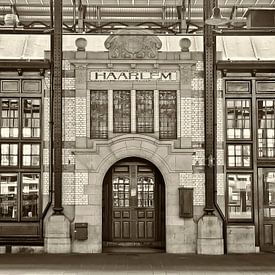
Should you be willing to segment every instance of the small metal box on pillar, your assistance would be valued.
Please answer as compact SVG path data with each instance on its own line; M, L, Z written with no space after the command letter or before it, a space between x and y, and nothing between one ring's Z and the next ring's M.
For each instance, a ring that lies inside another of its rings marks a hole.
M88 223L75 223L74 236L76 240L87 240L88 238Z
M193 188L180 187L179 190L179 216L183 218L192 218L193 216Z

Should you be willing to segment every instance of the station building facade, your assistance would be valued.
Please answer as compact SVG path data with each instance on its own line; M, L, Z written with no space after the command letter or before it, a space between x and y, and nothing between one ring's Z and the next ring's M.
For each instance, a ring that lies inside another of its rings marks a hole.
M65 214L59 217L52 215L51 205L54 195L51 178L50 149L51 130L50 75L47 70L1 71L1 151L0 175L1 179L0 226L1 252L19 251L28 247L34 251L77 253L99 253L110 248L123 247L141 247L161 249L169 253L198 253L202 254L249 253L274 249L275 193L274 146L275 98L273 93L275 88L274 75L269 71L246 67L242 72L225 63L220 65L217 75L217 104L216 108L217 136L217 154L213 160L216 170L216 211L213 219L204 220L205 192L205 165L209 165L209 160L205 160L204 143L204 103L203 52L189 51L190 41L187 37L180 40L178 51L161 51L162 44L160 39L145 32L133 37L126 32L121 35L111 35L105 42L106 51L86 51L86 40L80 37L76 42L76 50L63 52L63 126L62 203Z

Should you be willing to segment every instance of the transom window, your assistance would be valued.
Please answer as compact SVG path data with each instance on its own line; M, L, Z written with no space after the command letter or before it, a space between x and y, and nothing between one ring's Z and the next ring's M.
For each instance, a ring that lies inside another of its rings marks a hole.
M275 100L267 99L269 100L259 100L258 103L258 156L261 157L267 157L267 158L271 157L271 158L275 157Z

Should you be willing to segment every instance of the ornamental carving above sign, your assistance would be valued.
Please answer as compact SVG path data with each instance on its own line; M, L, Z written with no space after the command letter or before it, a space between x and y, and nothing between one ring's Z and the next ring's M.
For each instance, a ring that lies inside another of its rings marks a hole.
M161 40L157 37L153 35L153 33L147 30L119 30L114 34L108 37L105 42L105 46L109 51L109 57L115 59L156 59L158 56L158 51L162 45Z

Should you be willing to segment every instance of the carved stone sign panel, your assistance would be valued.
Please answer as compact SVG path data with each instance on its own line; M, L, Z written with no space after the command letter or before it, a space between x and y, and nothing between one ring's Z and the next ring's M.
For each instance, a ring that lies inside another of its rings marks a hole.
M153 33L147 30L120 30L106 39L105 43L105 47L109 50L109 58L114 59L157 59L158 55L158 51L162 45L161 41L157 36L152 35Z

